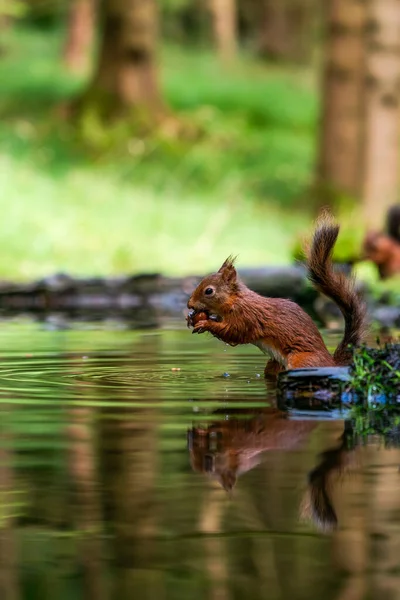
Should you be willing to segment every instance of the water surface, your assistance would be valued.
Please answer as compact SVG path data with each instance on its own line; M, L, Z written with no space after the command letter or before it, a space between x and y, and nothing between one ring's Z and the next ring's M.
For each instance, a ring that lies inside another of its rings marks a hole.
M133 598L155 600L325 599L400 598L400 526L399 479L400 451L372 437L353 451L336 452L338 468L333 468L325 480L338 526L329 531L309 508L307 485L309 475L321 462L320 453L339 447L345 424L339 420L310 421L278 419L274 410L275 388L262 378L265 357L253 347L231 348L208 336L192 336L188 330L171 321L159 329L127 331L117 321L99 325L81 323L63 331L54 324L41 324L26 320L2 321L0 340L0 524L0 598L7 600L125 600Z

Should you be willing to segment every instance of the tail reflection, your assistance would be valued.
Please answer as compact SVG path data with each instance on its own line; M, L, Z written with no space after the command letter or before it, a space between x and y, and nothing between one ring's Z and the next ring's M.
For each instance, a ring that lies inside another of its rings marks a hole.
M301 514L304 519L311 520L320 531L326 532L331 531L337 527L338 523L337 515L332 501L331 494L334 483L335 477L343 473L348 466L350 453L354 450L353 433L351 425L345 421L345 429L343 434L339 439L339 444L335 447L324 451L321 455L321 462L308 474L308 488L303 500L301 507Z

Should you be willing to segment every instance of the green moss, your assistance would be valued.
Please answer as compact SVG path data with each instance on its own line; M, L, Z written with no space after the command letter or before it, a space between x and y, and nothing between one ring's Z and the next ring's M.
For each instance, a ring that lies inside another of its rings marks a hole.
M349 391L356 394L363 406L367 403L369 408L374 407L379 409L384 399L397 402L400 397L400 343L387 343L382 346L380 345L376 348L369 348L364 346L354 352L353 362L350 368L350 382Z
M354 361L350 368L350 383L347 391L356 395L357 400L352 406L349 416L353 423L355 431L362 438L371 435L381 435L387 443L399 445L400 439L400 412L399 408L400 394L400 343L388 343L375 348L362 347L354 353Z

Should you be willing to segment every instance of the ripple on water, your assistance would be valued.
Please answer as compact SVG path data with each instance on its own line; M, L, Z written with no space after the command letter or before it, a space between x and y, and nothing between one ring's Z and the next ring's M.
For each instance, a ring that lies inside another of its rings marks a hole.
M57 356L53 354L3 356L0 371L0 393L4 400L8 395L10 403L22 403L28 400L49 402L54 394L67 400L83 400L117 405L119 399L124 402L128 400L157 402L166 407L170 405L195 399L206 401L222 399L226 401L250 401L265 405L270 392L260 374L260 358L256 355L235 355L231 353L228 358L224 352L221 357L214 351L213 357L195 351L180 355L165 347L152 353L141 354L136 352L124 353L89 353L78 355L69 351Z

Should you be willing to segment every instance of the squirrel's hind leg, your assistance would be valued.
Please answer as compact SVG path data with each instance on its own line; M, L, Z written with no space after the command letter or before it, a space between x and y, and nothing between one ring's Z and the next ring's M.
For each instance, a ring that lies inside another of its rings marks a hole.
M297 369L319 367L327 367L336 366L335 362L332 356L327 351L322 353L314 352L302 352L292 353L288 356L288 360L287 369Z
M283 365L276 360L273 359L268 361L265 367L264 372L264 376L267 378L277 376L277 374L283 371L284 371L284 369Z

